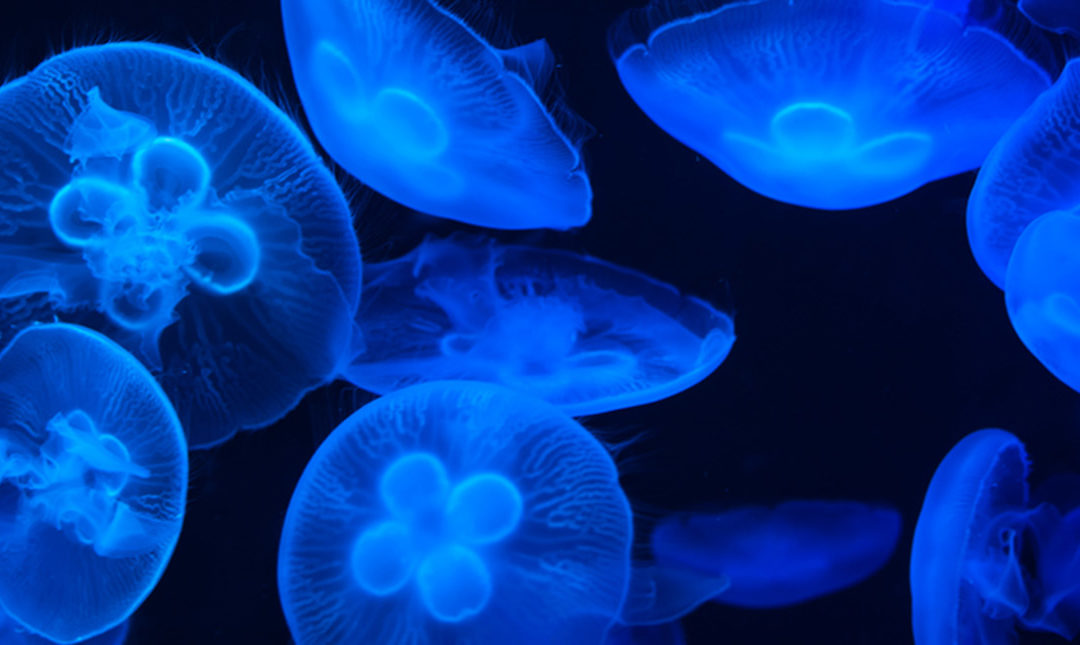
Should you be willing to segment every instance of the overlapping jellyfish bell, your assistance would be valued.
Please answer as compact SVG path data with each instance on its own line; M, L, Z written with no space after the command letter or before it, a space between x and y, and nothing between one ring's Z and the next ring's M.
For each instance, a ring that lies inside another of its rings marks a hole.
M999 288L1006 288L1007 267L1017 241L1028 225L1044 214L1059 211L1071 212L1080 209L1080 143L1076 141L1080 126L1080 61L1070 61L1053 87L1037 99L994 148L981 169L968 202L967 225L970 247L981 269Z
M1080 36L1080 5L1072 0L1019 0L1019 9L1034 23L1045 29L1059 33Z
M0 312L19 314L3 324L20 325L24 308L9 303L48 303L47 315L93 327L121 343L152 369L173 401L195 448L223 441L239 429L261 427L281 417L309 390L333 376L351 336L351 319L360 296L360 260L348 208L336 184L298 128L260 92L234 72L203 57L169 47L145 43L118 43L76 49L49 59L25 77L0 91L0 153L5 167L0 179Z
M628 584L632 527L629 506L619 486L617 472L607 452L585 429L546 403L491 384L468 382L437 382L400 390L366 405L336 428L313 456L293 494L283 528L278 560L278 588L286 618L297 645L353 643L564 643L568 645L601 643L619 613Z
M1028 458L1023 445L1015 436L1003 430L989 429L969 434L946 455L932 478L916 528L911 552L910 575L914 637L917 645L1015 642L1017 626L1052 632L1071 640L1080 630L1080 512L1044 504L1031 508L1028 497Z
M611 31L609 44L620 78L632 98L650 118L671 135L703 155L742 185L773 199L820 209L853 209L889 201L931 181L978 167L996 140L1049 83L1049 75L998 33L965 21L953 1L940 8L933 2L897 2L890 0L761 0L732 2L688 3L667 0L624 15Z
M370 187L396 201L424 213L492 228L568 228L585 224L590 219L592 194L579 149L586 127L557 100L544 102L554 65L552 53L543 40L510 49L495 48L438 0L281 0L286 38L296 83L308 118L321 144L339 164Z
M681 392L710 375L726 357L734 340L733 319L701 300L686 295L647 276L593 258L557 250L499 245L486 238L456 236L444 239L429 238L410 253L398 259L366 267L365 297L356 318L367 348L344 372L345 377L361 388L381 394L423 381L459 379L493 382L538 396L576 417L653 402Z
M711 600L740 607L765 608L793 605L852 586L878 571L890 558L897 544L901 523L899 514L895 509L848 501L790 501L774 507L748 506L719 513L675 515L658 525L651 536L653 552L658 562L672 569L683 569L688 577L695 573L698 577L725 575L730 579L730 586Z
M54 645L55 641L34 634L0 611L0 641L7 645ZM83 640L77 641L77 645L123 645L127 637L130 621L125 621L119 625L99 635Z
M59 323L31 327L19 333L0 356L0 605L18 629L69 644L107 632L128 619L157 583L176 545L183 520L188 471L187 448L180 424L165 394L139 362L108 338L82 327Z

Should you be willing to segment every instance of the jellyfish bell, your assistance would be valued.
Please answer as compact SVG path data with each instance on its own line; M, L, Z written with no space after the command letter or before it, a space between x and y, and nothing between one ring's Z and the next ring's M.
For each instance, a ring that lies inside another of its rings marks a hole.
M0 132L5 171L0 180L0 299L11 304L43 296L49 301L44 317L91 326L116 340L150 368L170 395L194 448L217 444L241 429L262 427L281 417L308 391L332 379L345 359L361 282L359 254L347 204L336 183L298 127L252 85L232 71L202 56L153 43L113 43L75 49L48 59L18 82L0 89ZM4 326L25 324L5 317Z
M773 199L807 207L832 210L861 208L895 199L929 182L978 167L998 137L1049 83L1049 75L998 33L965 20L958 2L894 2L887 0L782 0L694 3L666 0L625 14L610 31L609 46L620 77L630 96L654 122L748 188Z
M55 645L56 641L34 634L0 611L0 641L8 645ZM129 631L130 619L115 627L101 634L82 640L76 641L77 645L124 645Z
M1080 37L1080 6L1070 0L1019 0L1018 5L1021 12L1041 28L1058 33Z
M429 238L405 257L366 267L365 297L356 318L367 348L344 371L345 378L365 390L383 394L415 383L434 380L459 379L493 382L540 397L575 417L644 404L677 394L706 378L726 357L734 341L733 319L702 300L684 294L645 275L592 258L562 251L500 245L483 238L455 236L444 239Z
M331 433L307 466L289 504L279 549L278 578L281 603L293 637L299 645L349 643L464 642L601 643L621 610L630 577L631 516L610 456L582 427L550 405L492 384L448 381L418 385L391 393L361 408Z
M338 163L370 187L395 201L428 214L492 228L568 228L585 224L590 217L592 193L580 152L582 126L557 99L546 104L542 97L554 68L550 47L542 40L505 50L494 47L438 0L365 0L349 3L332 0L281 0L286 40L300 96L316 136Z
M164 392L136 359L101 334L78 326L58 323L30 327L19 333L0 355L0 502L0 605L17 628L62 643L80 642L110 630L124 622L152 590L162 574L176 544L183 519L188 470L187 449L180 424Z

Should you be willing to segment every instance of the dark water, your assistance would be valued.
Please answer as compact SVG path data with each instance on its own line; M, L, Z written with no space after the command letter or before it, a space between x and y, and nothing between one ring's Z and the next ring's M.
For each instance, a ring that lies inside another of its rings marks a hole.
M575 249L642 270L697 295L714 298L730 293L738 338L730 357L711 378L682 395L652 405L586 419L586 425L608 439L642 438L620 455L627 493L643 517L704 504L726 506L801 498L843 498L890 503L904 514L902 545L884 570L858 587L792 608L759 612L707 605L684 620L690 644L861 643L880 645L911 642L907 562L910 540L925 489L938 462L955 442L974 429L990 426L1008 428L1026 442L1034 462L1033 484L1060 471L1080 471L1080 400L1028 354L1009 326L1001 293L977 270L964 231L964 204L974 173L937 182L893 203L858 211L828 214L780 204L748 192L654 126L625 95L605 51L605 30L630 0L512 0L501 12L522 42L547 36L558 58L569 104L598 130L585 149L596 195L594 219L586 228L568 233L517 233L504 239ZM179 546L161 583L133 619L132 644L289 643L289 636L277 600L275 569L278 538L288 499L306 461L333 424L366 398L338 385L313 394L283 421L208 452L193 453L189 510ZM51 53L108 39L144 39L200 49L244 74L298 115L276 1L271 0L7 0L0 4L0 62L9 75L22 74ZM406 251L428 231L447 232L454 226L410 213L386 200L357 193L358 228L367 259L378 260ZM1020 643L1061 642L1025 634Z

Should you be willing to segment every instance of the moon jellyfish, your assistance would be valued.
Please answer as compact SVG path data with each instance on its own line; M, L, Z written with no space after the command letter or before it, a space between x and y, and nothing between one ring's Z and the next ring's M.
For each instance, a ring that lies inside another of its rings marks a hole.
M312 458L295 490L285 519L279 553L278 584L286 619L297 645L353 643L602 643L621 606L628 583L632 517L614 466L605 449L577 423L543 402L489 384L460 382L422 384L381 398L360 409L335 429Z
M139 362L107 338L84 328L62 323L29 327L18 334L0 356L0 607L26 631L66 644L107 632L127 619L156 585L173 551L183 521L188 469L186 446L181 426L165 394Z
M590 219L592 193L579 151L586 127L556 99L549 109L540 97L548 94L555 61L544 40L500 50L487 42L439 0L281 0L286 40L299 93L316 137L340 165L375 190L411 208L440 217L493 228L568 228L585 224Z
M1034 23L1045 29L1059 33L1066 33L1076 36L1080 36L1080 6L1073 0L1019 0L1019 9Z
M0 611L0 641L6 645L54 645L55 641L33 634ZM129 621L125 621L119 625L99 635L83 640L76 641L78 645L123 645L127 637L129 626Z
M901 523L899 513L894 509L844 501L791 501L773 508L750 506L715 514L693 514L673 516L656 527L651 538L654 555L659 563L709 575L727 575L731 586L712 600L741 607L760 608L787 606L850 587L875 573L889 560L897 544Z
M916 645L1004 643L1015 641L1016 624L1073 638L1080 630L1080 509L1068 510L1066 515L1049 503L1031 507L1028 498L1028 457L1019 439L1004 430L989 429L976 432L962 439L941 462L930 484L916 528L911 554L910 577L914 634Z
M382 394L422 381L458 379L494 382L542 398L575 417L649 403L677 394L704 379L722 363L734 341L733 320L705 302L638 273L593 258L556 250L499 245L488 239L457 236L444 239L428 238L412 252L398 259L366 267L365 297L356 318L367 348L343 373L360 388Z
M773 199L818 209L854 209L889 201L934 180L976 168L1002 133L1049 83L1049 76L998 33L970 23L946 8L885 0L766 0L696 3L668 1L626 14L613 28L608 42L620 77L631 97L654 122L748 188ZM685 9L703 4L716 8L689 13Z
M981 269L998 287L1005 288L1007 267L1017 241L1027 226L1041 215L1056 211L1075 211L1080 208L1080 143L1077 139L1080 128L1080 62L1074 60L1067 64L1061 76L1052 88L1037 99L993 149L980 171L968 202L967 227L971 249Z
M305 393L335 375L348 343L360 286L359 254L347 206L338 187L298 128L264 96L236 73L201 56L150 43L120 43L75 49L47 60L23 79L0 90L0 157L5 161L0 186L0 298L8 302L47 297L52 315L102 331L133 353L154 372L172 400L195 448L221 442L239 429L265 426L286 413Z

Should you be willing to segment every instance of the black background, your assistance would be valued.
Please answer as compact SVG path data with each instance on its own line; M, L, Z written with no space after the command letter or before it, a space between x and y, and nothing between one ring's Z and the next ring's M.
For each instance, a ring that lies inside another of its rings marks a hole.
M1019 342L1008 323L1002 295L978 270L967 247L963 210L975 173L939 181L899 200L869 209L837 213L811 211L770 201L746 190L651 123L624 93L605 49L605 29L632 0L509 0L496 8L520 42L546 36L556 53L568 101L598 132L584 147L596 196L593 221L578 231L509 234L504 239L575 249L639 269L695 294L732 303L738 339L729 358L714 375L690 391L656 404L585 419L585 424L606 439L640 438L618 457L628 495L643 517L700 505L725 506L799 498L852 499L890 503L903 512L904 530L896 555L880 573L854 588L784 610L752 611L707 605L683 620L690 644L799 643L911 643L907 568L910 539L927 484L937 464L956 440L987 425L1008 428L1026 442L1033 461L1033 484L1056 473L1080 470L1079 397L1044 370ZM291 491L310 455L335 422L368 397L339 384L314 393L281 422L206 452L193 453L188 514L178 548L159 586L134 616L131 644L289 643L274 584L278 536ZM53 52L106 40L145 39L202 50L247 76L295 116L302 113L294 94L276 0L2 0L0 9L0 63L9 78L23 74ZM411 213L341 177L355 207L365 260L380 260L406 251L428 231L449 231L454 226ZM1027 633L1021 643L1061 642Z

